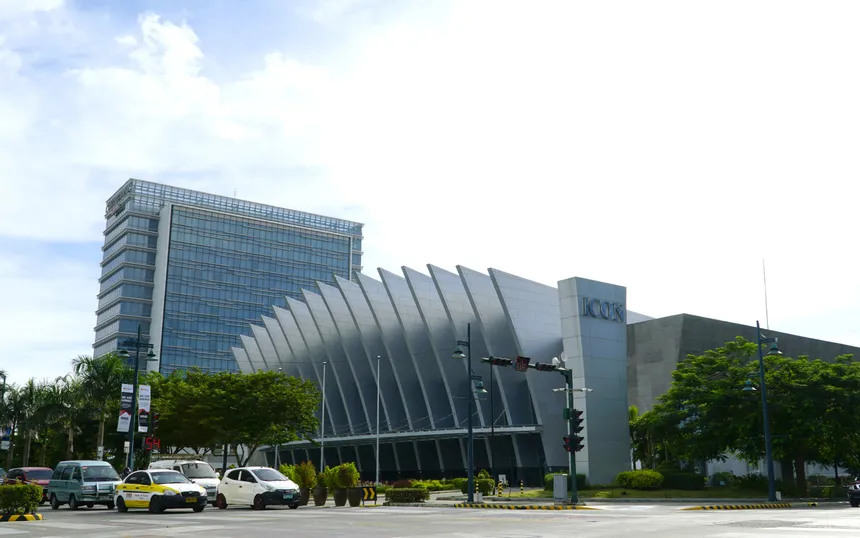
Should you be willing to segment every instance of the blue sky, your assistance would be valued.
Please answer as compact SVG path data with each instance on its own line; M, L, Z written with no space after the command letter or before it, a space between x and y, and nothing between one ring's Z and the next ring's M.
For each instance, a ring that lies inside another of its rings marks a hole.
M14 381L64 374L75 355L91 353L105 200L130 176L176 184L365 222L366 269L438 266L493 267L549 284L574 275L627 285L629 308L655 317L684 312L751 324L765 319L761 264L767 258L771 328L859 345L860 304L851 231L856 227L858 99L856 2L750 2L503 0L245 0L127 0L0 0L0 317L1 365Z

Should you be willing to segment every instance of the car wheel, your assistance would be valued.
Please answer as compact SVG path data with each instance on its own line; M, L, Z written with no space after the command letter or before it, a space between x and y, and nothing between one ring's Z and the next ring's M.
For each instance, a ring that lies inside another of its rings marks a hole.
M69 508L72 510L78 510L79 506L76 497L72 494L71 496L70 494L68 505L69 503Z
M291 509L297 509L299 507L299 503L293 503L295 504L290 504L289 507Z
M265 509L265 504L261 495L257 495L254 499L254 503L251 507L256 510L261 510Z
M89 502L85 504L86 507L91 509L92 508L94 507L94 503L90 502Z
M149 513L160 513L165 510L161 507L161 502L160 497L156 496L152 496L150 500L149 507Z
M218 494L216 498L216 504L217 508L222 510L227 508L227 504L225 496L222 494Z
M856 507L860 506L860 499L856 499L852 498L848 500L851 507Z
M107 503L106 504L106 508L109 510L114 510L115 506L114 502L109 502Z
M118 497L116 501L116 508L118 512L120 512L124 513L128 511L128 508L125 503L123 497Z
M201 505L199 506L195 506L194 505L193 510L195 513L199 513L203 511L205 507L205 505Z
M50 505L53 510L58 510L60 505L60 504L55 494L52 493L50 497Z

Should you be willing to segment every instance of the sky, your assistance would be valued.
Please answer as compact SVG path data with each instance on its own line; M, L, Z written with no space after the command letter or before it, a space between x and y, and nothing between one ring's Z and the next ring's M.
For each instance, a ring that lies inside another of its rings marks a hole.
M629 309L652 316L688 313L753 325L758 320L775 330L860 346L860 301L850 229L855 229L860 125L858 2L726 1L412 0L0 0L0 366L13 382L63 375L76 355L92 353L106 199L130 176L364 222L364 270L464 266L479 270L491 267L548 284L576 275L627 286ZM763 259L767 268L768 315L764 312Z

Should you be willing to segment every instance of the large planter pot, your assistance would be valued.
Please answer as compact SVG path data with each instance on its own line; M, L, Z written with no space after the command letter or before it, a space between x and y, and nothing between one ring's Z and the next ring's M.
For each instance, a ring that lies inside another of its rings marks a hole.
M347 496L350 507L355 507L360 506L363 499L363 488L357 487L347 488Z
M311 493L311 490L307 488L300 488L300 505L303 506L307 505L309 502L310 497Z
M313 489L313 497L315 506L321 506L325 505L327 498L328 493L326 488L317 487Z
M333 494L335 506L340 507L345 506L347 501L347 490L339 488L333 490Z

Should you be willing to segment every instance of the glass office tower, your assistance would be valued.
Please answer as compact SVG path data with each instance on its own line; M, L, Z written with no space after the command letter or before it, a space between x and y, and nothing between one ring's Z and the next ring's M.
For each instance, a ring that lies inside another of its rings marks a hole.
M249 322L257 322L275 306L286 307L286 297L301 298L301 288L314 289L316 280L334 283L334 275L347 279L361 269L362 224L139 180L131 178L108 200L94 352L95 357L116 350L119 342L135 336L139 325L145 338L154 344L158 362L148 367L166 373L196 366L208 371L238 371L231 348L241 345L240 335L251 335Z

